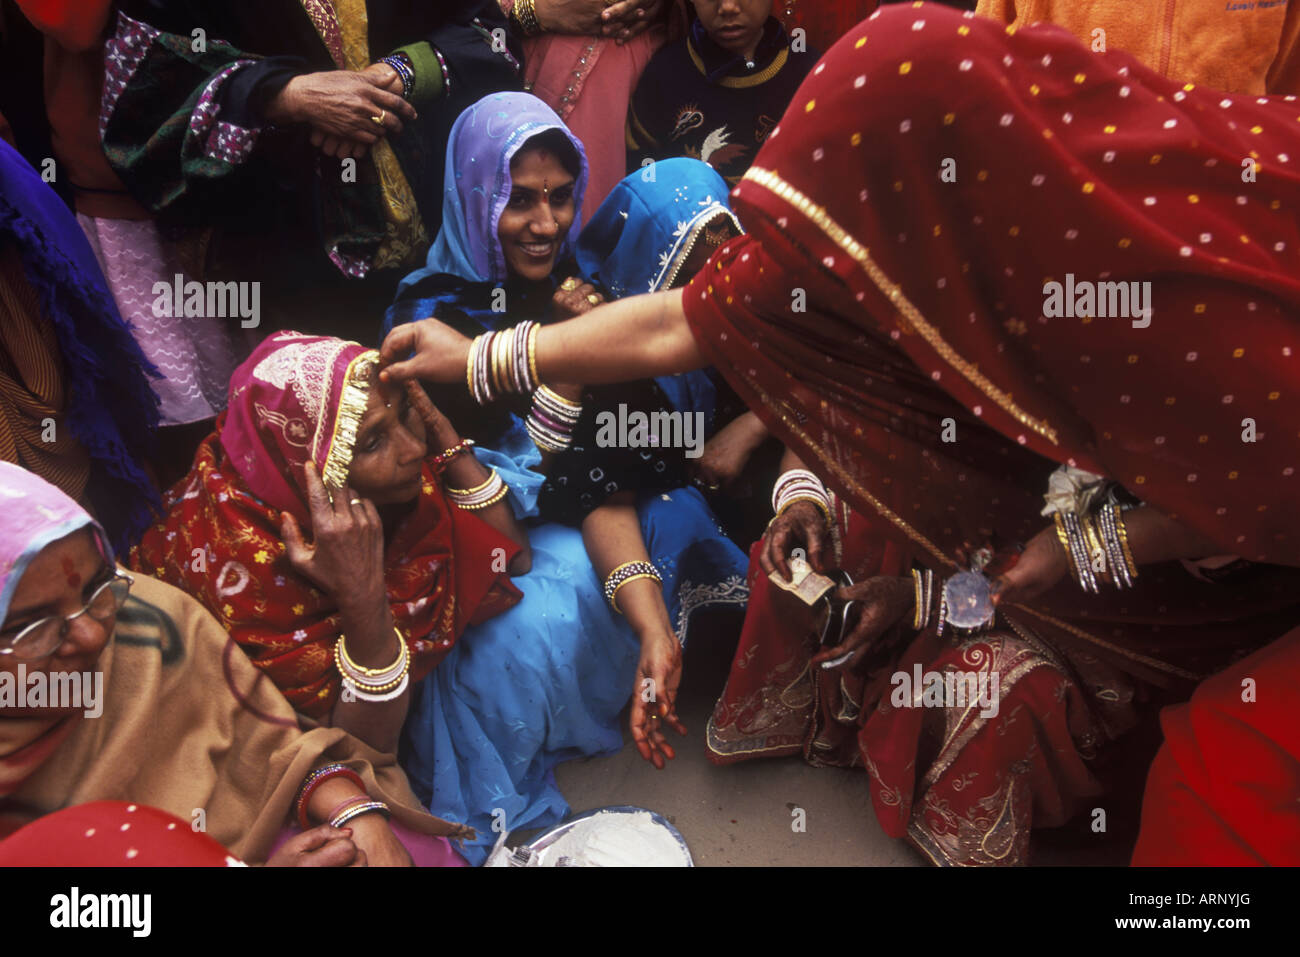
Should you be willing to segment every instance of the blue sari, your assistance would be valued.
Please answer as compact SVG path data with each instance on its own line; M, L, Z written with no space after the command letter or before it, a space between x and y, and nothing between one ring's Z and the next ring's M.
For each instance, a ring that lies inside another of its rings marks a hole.
M576 257L583 278L604 291L609 300L673 288L692 278L680 274L707 225L722 215L742 234L743 229L727 203L729 188L721 176L707 163L687 158L671 158L628 175L610 193L580 235ZM688 373L658 377L655 381L678 412L703 411L709 435L714 431L717 395L714 378L704 369Z
M527 526L534 564L528 574L514 578L525 598L506 613L467 630L452 652L414 692L400 755L416 792L436 816L472 825L479 833L462 851L472 864L481 864L500 831L545 827L560 822L570 811L554 780L553 768L564 760L615 752L624 744L619 717L632 692L640 646L631 626L609 608L578 529L543 516L545 476L536 470L541 456L523 427L528 404L479 409L460 390L432 391L435 403L460 429L479 440L474 455L503 475L515 515ZM496 234L499 217L511 192L510 159L531 137L550 129L567 130L551 110L530 95L505 93L487 97L458 118L449 142L442 227L425 266L405 278L385 318L385 334L394 325L432 315L454 317L456 326L473 333L548 314L549 290L525 289L509 276ZM650 556L662 573L679 637L684 637L691 613L723 592L742 605L746 597L744 555L721 535L707 505L693 488L641 494L638 511ZM577 179L578 227L587 168L581 145L569 134L583 168ZM492 310L495 290L504 288L512 308L508 315ZM715 567L726 569L720 589ZM567 239L560 259L572 253Z

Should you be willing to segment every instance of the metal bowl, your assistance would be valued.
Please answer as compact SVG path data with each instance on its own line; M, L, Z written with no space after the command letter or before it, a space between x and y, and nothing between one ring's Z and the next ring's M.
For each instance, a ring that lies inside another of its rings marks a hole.
M623 805L599 808L584 812L555 827L536 838L524 847L536 855L535 860L539 866L557 866L547 858L547 850L582 821L600 814L625 814L648 813L655 824L667 830L680 848L685 859L684 867L694 867L693 858L683 837L677 829L661 815L647 808Z

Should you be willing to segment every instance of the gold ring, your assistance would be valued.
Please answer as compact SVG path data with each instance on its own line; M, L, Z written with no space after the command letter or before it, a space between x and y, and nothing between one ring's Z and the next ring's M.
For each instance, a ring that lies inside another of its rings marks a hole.
M362 504L362 499L358 498L351 499L349 504L352 506L356 506Z
M370 119L379 126L383 126L387 113L386 109L381 109L381 113L376 116L371 116Z
M580 284L578 279L574 277L571 277L563 281L560 288L565 291L572 291L577 288Z
M586 296L587 301L593 305L597 305L601 303L601 300L599 296L593 293L591 293Z

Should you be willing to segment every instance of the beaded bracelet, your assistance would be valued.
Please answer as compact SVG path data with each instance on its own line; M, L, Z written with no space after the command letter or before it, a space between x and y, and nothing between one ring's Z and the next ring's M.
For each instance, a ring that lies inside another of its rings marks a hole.
M397 53L385 57L380 61L391 67L399 76L403 85L403 98L409 102L415 87L415 79L413 67L405 54Z
M616 598L618 590L629 582L640 579L652 579L662 584L662 577L653 564L639 560L624 563L618 566L609 573L604 583L604 591L606 599L617 613L623 614L618 605Z
M322 782L333 777L344 777L352 781L363 791L366 787L365 782L355 771L341 764L333 763L314 770L306 776L295 800L295 808L298 820L303 830L309 829L311 825L307 815L307 806L312 793Z
M442 89L444 94L449 97L451 93L452 81L450 71L444 56L439 49L431 44L431 48L441 70L443 79L443 85Z
M472 447L476 444L473 439L466 438L461 440L458 444L445 450L433 459L433 464L435 471L441 473L454 457Z
M377 812L382 814L387 818L391 816L391 812L387 804L381 801L373 800L369 800L355 804L329 821L330 825L335 828L342 828L349 821L364 814Z

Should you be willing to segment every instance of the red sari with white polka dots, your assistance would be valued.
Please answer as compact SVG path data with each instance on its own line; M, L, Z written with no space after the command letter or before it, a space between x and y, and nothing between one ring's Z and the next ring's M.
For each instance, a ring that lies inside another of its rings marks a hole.
M1211 587L1175 565L1143 568L1137 590L1086 598L1069 582L1031 604L1003 610L1003 618L1067 657L1057 670L1084 691L1105 739L1127 723L1112 705L1130 703L1135 691L1081 676L1094 665L1181 693L1234 658L1285 633L1299 619L1300 510L1288 507L1296 479L1295 358L1300 347L1300 103L1293 97L1240 97L1168 80L1121 53L1094 54L1061 28L1042 26L1017 30L933 5L884 8L838 43L811 74L732 198L749 234L726 245L684 293L688 319L705 354L760 417L881 533L910 548L917 561L947 574L961 545L1023 543L1046 524L1039 514L1048 473L1061 462L1114 478L1149 504L1261 567L1247 581ZM989 835L1000 814L977 806L957 763L918 786L916 716L893 709L861 723L877 810L890 833L902 834L919 804L929 832L948 841L938 856L957 864L972 847L955 836ZM1152 308L1119 315L1075 295L1062 316L1049 300L1053 285L1118 295L1118 282ZM968 769L1006 775L1006 756L972 733ZM1072 744L1065 732L1047 740L1062 755Z

